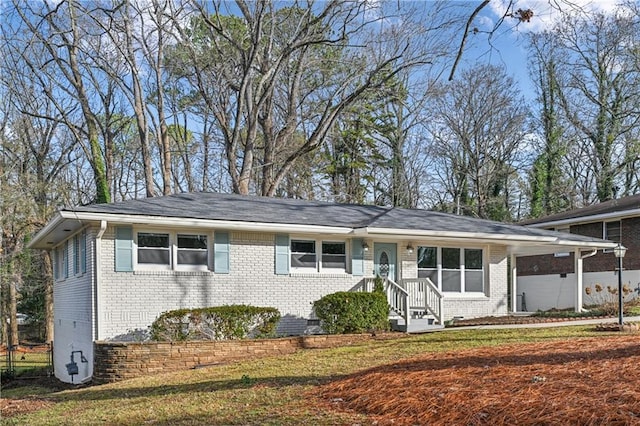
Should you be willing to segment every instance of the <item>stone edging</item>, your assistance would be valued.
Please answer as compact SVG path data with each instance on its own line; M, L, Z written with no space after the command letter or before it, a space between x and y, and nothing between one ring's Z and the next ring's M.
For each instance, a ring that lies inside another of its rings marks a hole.
M218 365L236 361L288 354L301 350L320 349L353 345L374 340L382 340L408 337L403 333L383 333L381 334L318 335L301 336L271 339L258 339L215 341L160 342L122 342L100 341L94 343L94 364L93 381L97 383L113 382L153 374Z

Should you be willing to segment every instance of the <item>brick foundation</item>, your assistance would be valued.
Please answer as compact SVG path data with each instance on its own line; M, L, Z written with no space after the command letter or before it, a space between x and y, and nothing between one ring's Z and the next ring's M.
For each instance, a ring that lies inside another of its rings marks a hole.
M317 349L351 345L375 339L379 340L407 336L399 333L372 336L368 334L346 335L320 335L270 339L218 341L164 342L106 342L102 341L94 343L94 370L93 381L99 383L106 383L164 372L176 371L263 357L289 354L301 349Z

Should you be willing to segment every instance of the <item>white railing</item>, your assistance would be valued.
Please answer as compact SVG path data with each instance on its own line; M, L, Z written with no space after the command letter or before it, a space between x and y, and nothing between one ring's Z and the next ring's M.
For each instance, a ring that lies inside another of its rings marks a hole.
M405 279L400 282L408 294L408 302L409 310L414 310L423 311L433 315L435 319L439 324L443 324L443 295L434 283L428 278L419 278L415 279Z
M393 312L404 319L406 325L408 326L410 319L410 311L408 303L409 294L402 286L392 280L385 278L383 283L384 289L390 309ZM357 291L361 291L372 292L375 285L375 278L371 277L364 278L354 290Z
M417 278L415 279L404 279L397 283L389 279L384 279L384 288L390 308L394 313L404 318L405 322L408 326L412 311L417 311L427 313L433 316L435 320L439 324L443 324L443 295L434 283L428 278ZM366 277L357 286L353 288L353 291L364 291L369 292L373 291L375 283L375 278L371 277Z

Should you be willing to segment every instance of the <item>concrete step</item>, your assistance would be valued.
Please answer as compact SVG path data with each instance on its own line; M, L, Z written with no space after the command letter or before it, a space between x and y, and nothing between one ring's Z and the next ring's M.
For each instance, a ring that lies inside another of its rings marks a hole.
M444 328L444 325L434 323L433 318L410 318L408 330L404 320L405 319L400 318L390 319L392 330L396 331L400 331L410 333L419 333L437 329L440 329Z

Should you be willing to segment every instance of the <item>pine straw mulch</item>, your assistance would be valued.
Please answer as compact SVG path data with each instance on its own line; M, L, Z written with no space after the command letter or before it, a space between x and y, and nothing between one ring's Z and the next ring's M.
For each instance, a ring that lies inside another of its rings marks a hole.
M13 399L0 398L0 418L7 418L40 410L52 406L54 403L45 399L38 398Z
M315 391L320 404L332 409L361 413L380 425L595 425L640 425L640 336L628 334L619 336L500 346L441 353L433 353L360 372L332 382Z

